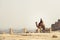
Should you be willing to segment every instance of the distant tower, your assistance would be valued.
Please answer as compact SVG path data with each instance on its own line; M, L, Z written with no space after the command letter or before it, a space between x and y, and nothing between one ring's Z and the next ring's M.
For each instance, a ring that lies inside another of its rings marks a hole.
M9 30L10 35L11 34L13 34L13 29L11 27Z
M42 29L44 31L45 30L45 26L42 20L42 18L38 24L37 23L36 21L36 26L39 30L40 28L40 32Z
M25 29L24 27L23 32L26 33L27 31L26 27Z

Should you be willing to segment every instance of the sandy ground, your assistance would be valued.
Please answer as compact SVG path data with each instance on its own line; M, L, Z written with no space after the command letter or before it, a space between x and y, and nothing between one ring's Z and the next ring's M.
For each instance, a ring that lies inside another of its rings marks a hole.
M0 34L0 40L60 40L60 33L58 32L54 33L56 32L52 33L26 33L28 34L24 33L19 34L21 35L16 35L12 34L13 35L7 34ZM58 37L56 38L52 38L53 35L56 35ZM22 35L26 35L24 36L23 36ZM29 36L25 36L27 35Z

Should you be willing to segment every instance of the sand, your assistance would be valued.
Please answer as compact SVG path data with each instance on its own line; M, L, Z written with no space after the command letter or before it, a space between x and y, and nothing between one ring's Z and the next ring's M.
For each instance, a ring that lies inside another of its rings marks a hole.
M0 34L0 40L60 40L60 33L58 32L54 32L50 33L29 33L25 34L27 33L15 34ZM58 37L53 38L52 36L54 35ZM26 37L26 35L27 35L27 36Z

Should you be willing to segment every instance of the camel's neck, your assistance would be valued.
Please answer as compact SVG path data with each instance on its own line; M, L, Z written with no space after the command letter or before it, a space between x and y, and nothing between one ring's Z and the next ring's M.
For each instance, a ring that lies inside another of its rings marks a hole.
M35 22L36 26L38 26L36 21L36 24Z

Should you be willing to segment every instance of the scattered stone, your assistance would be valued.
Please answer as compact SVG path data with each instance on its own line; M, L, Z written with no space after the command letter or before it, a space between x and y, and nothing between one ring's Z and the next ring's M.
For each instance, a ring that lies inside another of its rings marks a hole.
M59 36L53 35L52 38L57 38Z

